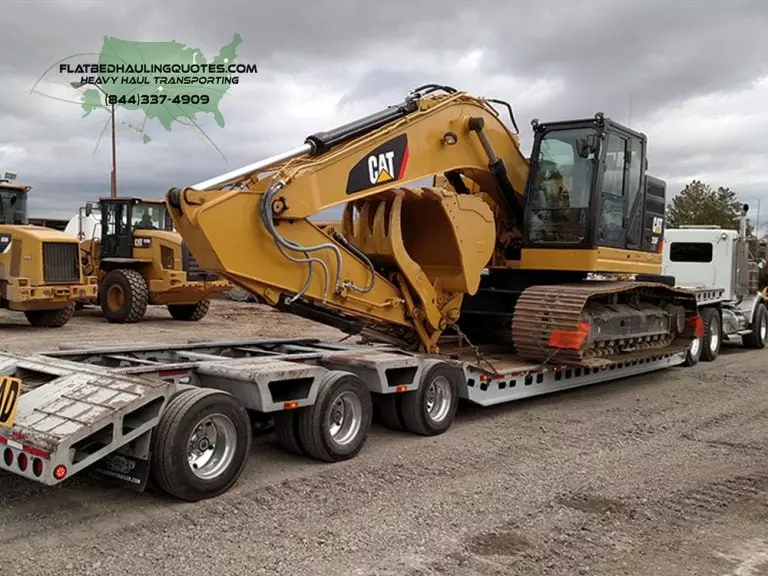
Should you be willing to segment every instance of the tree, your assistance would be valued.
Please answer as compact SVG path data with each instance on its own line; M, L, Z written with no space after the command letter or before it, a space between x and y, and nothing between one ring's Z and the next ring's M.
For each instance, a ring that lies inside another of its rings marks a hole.
M710 225L719 226L725 229L739 229L739 219L743 203L739 201L734 192L726 187L719 187L715 190L710 186L698 180L693 180L667 205L666 223L667 227L674 228L684 225ZM747 220L747 233L751 236L752 226Z

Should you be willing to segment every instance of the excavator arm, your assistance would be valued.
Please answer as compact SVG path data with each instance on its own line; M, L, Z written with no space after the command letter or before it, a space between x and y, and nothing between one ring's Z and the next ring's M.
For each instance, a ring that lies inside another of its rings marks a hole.
M477 292L482 272L494 256L499 238L520 228L528 164L520 149L517 134L509 131L489 102L451 89L431 86L411 94L402 104L325 133L314 134L299 148L188 188L169 190L167 201L176 229L181 233L200 265L263 297L269 303L352 332L366 330L436 353L439 336L457 321L463 297ZM320 227L309 218L325 210L346 204L340 225ZM407 185L445 175L450 187Z

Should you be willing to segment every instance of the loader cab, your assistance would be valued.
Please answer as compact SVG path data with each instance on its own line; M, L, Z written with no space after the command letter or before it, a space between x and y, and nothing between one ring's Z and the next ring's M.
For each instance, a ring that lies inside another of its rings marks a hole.
M173 230L172 220L163 201L148 200L130 197L120 197L116 198L103 198L99 200L102 221L101 229L100 253L102 258L132 258L134 247L142 247L141 235L136 233L141 230ZM86 215L90 212L87 206Z
M665 184L654 178L652 183L650 212L646 210L646 136L614 122L598 113L593 119L547 123L532 122L534 138L526 196L523 248L583 249L610 248L635 251L658 252L662 232ZM661 202L661 209L652 202Z
M27 204L28 192L32 186L13 184L6 180L0 179L0 224L7 225L28 225Z

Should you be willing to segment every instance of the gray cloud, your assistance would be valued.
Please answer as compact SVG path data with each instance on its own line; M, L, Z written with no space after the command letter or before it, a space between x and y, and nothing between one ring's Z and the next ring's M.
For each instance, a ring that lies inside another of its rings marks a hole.
M120 193L159 196L170 186L190 184L301 143L304 137L399 101L409 89L426 82L443 82L476 94L507 99L515 110L525 154L530 146L528 121L590 116L598 109L649 134L652 173L667 179L673 193L695 176L711 180L711 185L727 185L746 197L759 198L768 187L768 156L758 138L768 127L768 116L762 112L768 89L757 81L768 76L768 46L762 34L768 24L768 5L762 0L674 2L667 0L552 0L546 3L436 0L364 3L342 0L315 3L281 1L252 3L193 0L98 2L46 2L5 0L1 13L0 68L6 91L0 103L0 170L12 170L34 187L30 199L31 213L38 216L71 215L81 203L109 193L110 150L108 129L95 153L94 148L108 116L102 109L83 119L78 105L28 93L37 76L55 61L75 53L100 51L103 35L142 41L176 40L202 49L210 57L239 32L243 40L238 52L238 61L258 64L259 72L232 88L220 107L227 126L219 129L211 117L201 117L203 128L227 158L225 162L199 132L176 124L170 133L155 123L148 125L153 141L143 145L135 131L121 123L118 132L118 176ZM76 99L79 94L56 87L70 79L48 74L42 89ZM118 109L118 122L141 121L141 115Z

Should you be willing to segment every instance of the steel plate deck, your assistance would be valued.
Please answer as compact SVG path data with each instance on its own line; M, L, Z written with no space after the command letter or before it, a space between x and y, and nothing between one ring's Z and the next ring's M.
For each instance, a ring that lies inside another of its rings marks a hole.
M53 469L60 464L66 466L68 476L88 466L105 455L134 439L153 427L174 385L168 382L115 373L105 368L58 359L54 359L41 355L26 357L0 352L0 374L22 378L22 393L13 427L0 430L0 446L3 452L0 467L48 484L54 484L59 481L52 476ZM41 460L43 467L41 475L37 475L30 464L23 471L18 468L18 456L23 452Z

